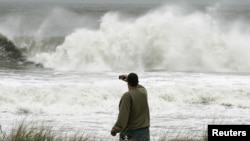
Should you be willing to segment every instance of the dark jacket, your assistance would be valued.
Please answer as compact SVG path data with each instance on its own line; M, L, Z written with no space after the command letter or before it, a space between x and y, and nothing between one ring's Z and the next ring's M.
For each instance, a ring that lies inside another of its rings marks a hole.
M134 88L131 89L123 95L120 101L119 108L119 113L117 121L114 126L113 128L120 132L121 131L133 130L151 126L150 125L150 116L148 103L147 92L145 88L141 85L139 85Z

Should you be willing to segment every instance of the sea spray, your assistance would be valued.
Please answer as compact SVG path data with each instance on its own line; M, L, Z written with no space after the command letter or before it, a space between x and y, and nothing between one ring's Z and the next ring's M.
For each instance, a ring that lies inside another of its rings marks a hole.
M95 30L87 28L78 29L74 32L66 37L64 43L57 47L56 51L52 53L37 53L32 60L44 64L45 67L60 70L81 70L85 71L104 70L146 70L159 69L185 71L216 71L243 72L248 71L250 64L248 57L249 49L245 45L250 41L244 40L250 35L246 34L240 34L238 38L243 37L240 43L235 39L232 39L230 32L225 32L221 30L217 21L207 13L198 11L187 14L182 12L181 8L165 6L165 7L151 11L137 18L127 20L118 12L108 12L100 19L100 28Z
M106 73L62 73L56 74L43 70L40 71L35 71L30 74L25 74L25 72L17 74L17 72L7 76L1 73L0 90L0 104L1 102L0 112L8 112L16 114L34 114L57 115L84 115L90 113L114 113L118 111L119 100L123 93L127 91L127 84L117 78L120 73ZM173 112L188 106L210 106L211 109L217 106L242 109L249 109L250 105L249 100L249 82L249 76L240 75L189 73L182 73L174 72L170 73L166 72L145 72L139 73L140 77L140 84L147 86L150 107L152 112L163 111L166 109Z

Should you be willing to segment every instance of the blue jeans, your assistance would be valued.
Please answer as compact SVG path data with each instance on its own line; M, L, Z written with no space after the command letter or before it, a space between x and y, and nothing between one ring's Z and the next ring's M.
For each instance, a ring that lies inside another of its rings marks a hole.
M122 131L120 134L120 140L123 141L126 135L128 139L128 141L150 141L150 132L148 127L145 128L142 128L134 130Z

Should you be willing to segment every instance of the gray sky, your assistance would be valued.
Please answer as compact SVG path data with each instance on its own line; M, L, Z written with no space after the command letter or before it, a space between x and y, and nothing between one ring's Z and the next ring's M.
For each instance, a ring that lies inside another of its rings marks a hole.
M217 1L225 1L225 0L0 0L1 1L9 1L26 2L55 2L79 2L96 3L107 3L105 2L114 3L128 3L126 2L133 3L162 3L170 1L174 1L174 2L176 1L189 2L193 3L191 2L200 2ZM231 0L227 0L226 1L230 1Z
M232 4L249 4L250 2L250 0L0 0L1 3L1 1L14 2L65 2L70 3L74 2L91 3L143 3L141 4L150 3L155 3L157 4L171 2L183 2L188 3L205 4L210 4L217 3Z
M0 0L1 1L13 1L24 2L28 1L29 2L81 2L96 3L101 3L105 2L116 3L121 3L130 1L131 2L153 2L151 1L158 2L163 2L167 0Z

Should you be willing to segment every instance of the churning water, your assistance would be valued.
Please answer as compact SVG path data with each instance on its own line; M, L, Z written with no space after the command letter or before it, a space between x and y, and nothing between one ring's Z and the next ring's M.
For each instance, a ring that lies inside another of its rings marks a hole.
M174 138L180 134L199 138L205 133L207 124L217 123L222 124L250 124L250 75L249 20L249 8L244 5L229 5L217 3L210 5L200 5L168 4L160 6L154 5L107 5L103 4L97 5L80 3L76 4L72 3L20 3L2 2L0 6L0 59L0 124L2 128L8 130L14 127L15 123L22 118L33 121L50 123L57 130L64 132L83 130L99 139L110 140L116 140L118 137L111 137L109 132L117 117L119 100L121 96L127 89L127 85L118 80L118 75L131 72L137 72L140 78L140 83L147 88L151 115L151 136L156 139L161 133L166 132Z

